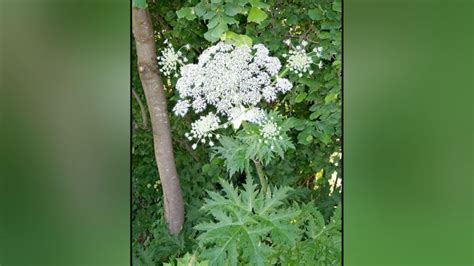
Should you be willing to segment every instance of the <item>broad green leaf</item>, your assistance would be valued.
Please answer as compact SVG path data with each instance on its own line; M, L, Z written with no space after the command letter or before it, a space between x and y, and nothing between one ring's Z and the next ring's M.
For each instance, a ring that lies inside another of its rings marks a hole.
M211 29L217 26L218 23L221 22L221 17L219 16L215 16L211 19L210 19L207 25L208 29Z
M292 15L288 16L287 21L288 24L290 25L294 25L298 23L298 17L294 14L290 14Z
M205 39L211 42L215 42L219 40L222 34L228 30L228 28L227 24L223 23L219 23L219 24L205 33L204 36Z
M328 94L325 98L325 103L327 104L332 102L336 100L337 98L337 93L332 93Z
M312 20L316 20L317 21L321 19L321 15L322 15L320 10L317 8L313 9L311 9L308 11L308 15Z
M270 6L262 1L260 0L251 0L249 1L252 6L252 7L261 8L269 8Z
M335 0L332 5L332 9L335 11L340 12L342 12L342 6L340 0Z
M194 13L194 8L190 7L184 7L186 8L182 8L176 12L178 18L186 18L188 20L192 20L196 18L195 11Z
M304 77L302 79L301 77L298 81L303 84L307 85L310 89L319 89L318 85L318 81L317 80Z
M239 34L234 33L234 32L229 31L227 32L221 36L221 40L223 40L227 42L225 43L233 44L237 46L246 45L249 47L252 47L252 40L249 36L245 35Z
M318 118L321 114L319 111L315 111L317 112L313 112L310 116L309 118L310 120L314 120Z
M243 11L242 7L239 6L233 3L228 3L224 6L224 10L226 14L230 16L234 16Z
M298 142L304 145L307 145L311 143L313 139L313 135L314 129L312 128L306 128L305 130L298 134L297 139L298 137Z
M248 15L247 20L249 22L254 22L259 24L261 22L267 18L268 16L265 12L258 8L254 7L252 7Z
M203 16L204 21L205 20L208 20L212 19L215 15L216 17L216 12L211 10L207 11Z
M306 92L302 92L296 97L295 101L296 103L300 103L306 98L307 94Z
M230 17L225 15L222 17L222 21L227 24L238 24L238 21L232 17Z
M196 16L200 17L204 15L206 13L206 9L203 3L202 2L198 3L195 7L194 5L194 9Z
M331 143L331 139L328 134L323 134L320 139L324 144L328 144Z

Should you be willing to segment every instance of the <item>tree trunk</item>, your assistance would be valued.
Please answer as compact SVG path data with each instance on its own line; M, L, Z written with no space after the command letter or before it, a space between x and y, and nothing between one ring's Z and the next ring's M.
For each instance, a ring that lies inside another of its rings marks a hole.
M132 8L132 27L136 45L137 57L137 64L140 78L145 94L146 100L150 114L153 133L155 155L163 190L164 208L165 221L171 234L177 234L181 231L184 220L184 207L179 179L177 175L172 146L172 142L170 126L167 111L167 102L162 81L159 74L158 65L156 61L156 48L154 38L153 29L149 13L147 9Z

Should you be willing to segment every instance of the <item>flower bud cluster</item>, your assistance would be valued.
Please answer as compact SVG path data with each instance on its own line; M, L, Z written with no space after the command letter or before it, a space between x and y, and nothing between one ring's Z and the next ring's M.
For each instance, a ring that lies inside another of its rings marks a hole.
M303 40L300 45L293 46L290 40L288 39L283 42L290 47L289 54L282 55L287 58L287 62L289 70L294 73L301 77L306 73L310 73L308 74L311 75L315 72L311 69L311 65L314 63L313 56L320 58L322 57L322 47L318 47L314 48L312 52L306 53L306 47L308 46L308 42ZM317 66L321 69L323 65L322 59L320 60Z
M178 65L182 65L188 61L188 60L182 53L180 48L177 52L173 47L166 39L163 44L168 44L166 48L162 49L161 56L157 57L160 68L161 73L169 78L173 73L176 78L178 75L176 72ZM182 48L190 49L190 45L186 45Z

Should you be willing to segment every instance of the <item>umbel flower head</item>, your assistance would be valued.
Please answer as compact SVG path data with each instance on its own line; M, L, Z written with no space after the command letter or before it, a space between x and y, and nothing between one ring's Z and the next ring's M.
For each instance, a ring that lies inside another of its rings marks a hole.
M178 76L176 72L178 65L182 65L189 60L182 54L181 49L185 48L189 50L190 46L186 45L182 47L177 51L174 50L173 46L169 43L167 39L164 42L164 44L167 44L167 47L162 50L161 55L157 57L161 72L166 76L170 76L174 73L175 77Z
M300 45L293 46L290 39L288 39L283 42L291 48L288 55L285 54L284 57L287 57L287 62L289 70L301 77L306 73L313 74L313 70L311 70L311 65L314 63L313 56L320 58L322 57L322 47L318 47L314 48L311 52L307 53L306 49L308 42L303 40ZM321 59L317 66L321 69L323 65Z
M278 58L269 56L269 52L267 48L259 43L251 48L244 46L238 47L221 42L216 45L209 47L199 56L198 63L184 65L181 69L181 77L177 80L176 88L181 99L189 99L193 110L197 113L204 111L207 107L214 107L219 115L228 116L231 108L243 106L247 108L255 106L262 101L271 102L275 100L278 92L286 92L292 88L291 84L288 80L276 77L281 68L281 64Z
M173 109L174 113L179 116L184 116L191 109L197 114L213 110L192 124L192 130L187 137L198 142L209 143L212 147L213 143L210 139L214 136L212 132L219 128L233 124L234 129L238 129L243 121L259 124L264 120L265 112L257 106L262 102L270 103L276 100L278 93L285 93L291 90L293 86L290 81L277 75L281 69L281 63L279 59L269 55L269 51L263 44L257 44L252 47L244 46L235 46L221 42L204 50L198 58L198 63L184 65L180 70L181 77L177 81L176 86L180 99ZM205 130L197 129L212 124ZM220 121L224 121L223 125L218 125ZM211 120L217 123L210 123Z

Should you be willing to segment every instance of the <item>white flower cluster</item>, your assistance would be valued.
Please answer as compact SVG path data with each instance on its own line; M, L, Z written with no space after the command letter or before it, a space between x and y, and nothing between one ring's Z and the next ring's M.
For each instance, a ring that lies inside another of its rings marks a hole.
M243 121L260 124L264 121L266 116L265 112L256 106L263 100L269 103L276 99L278 93L285 93L291 90L293 86L289 80L278 76L281 66L280 59L269 56L269 51L263 44L256 44L251 48L247 46L233 46L221 42L208 48L199 56L197 64L188 64L183 66L180 71L181 77L177 80L176 88L181 98L173 109L174 113L179 116L184 116L191 108L196 113L202 113L208 108L215 110L192 124L193 131L187 137L205 143L207 138L213 137L209 132L219 128L219 115L227 120L222 127L232 124L237 130ZM213 130L199 131L196 129L204 127L203 119L218 121L208 128ZM214 145L210 139L209 145Z
M163 42L169 46L165 48L161 51L161 56L157 56L158 62L160 66L160 70L163 74L164 75L170 77L174 72L174 77L178 77L177 73L176 72L178 65L178 64L182 65L188 61L186 57L185 58L180 50L176 51L174 49L172 45L168 41L167 39ZM184 48L188 49L191 47L187 44Z
M208 115L202 116L196 121L192 125L192 129L190 133L186 133L185 135L190 141L195 140L198 142L204 143L208 142L211 147L215 144L211 140L214 134L216 138L219 138L219 135L212 132L219 128L220 119L213 113L209 113ZM192 145L192 149L196 149L198 143Z
M270 121L268 122L262 126L261 130L261 134L263 138L268 139L276 139L276 138L279 134L279 132L277 124L274 122Z
M312 52L308 53L306 51L306 47L308 44L308 42L303 40L301 45L293 46L290 39L288 39L283 42L291 48L288 55L285 54L282 56L287 57L287 61L289 70L301 77L307 72L311 75L315 72L311 69L311 65L314 63L313 58L314 54L320 59L322 55L322 47L314 48ZM317 66L321 69L323 65L321 59Z
M264 122L260 124L260 133L261 139L258 141L266 143L267 144L272 141L279 139L280 140L284 138L281 135L281 127L274 121L273 117L269 117L271 118L266 118ZM274 149L273 144L269 147L273 150Z

